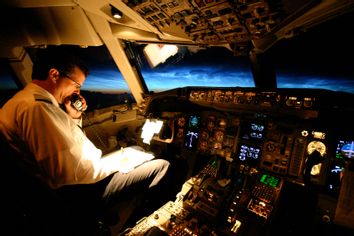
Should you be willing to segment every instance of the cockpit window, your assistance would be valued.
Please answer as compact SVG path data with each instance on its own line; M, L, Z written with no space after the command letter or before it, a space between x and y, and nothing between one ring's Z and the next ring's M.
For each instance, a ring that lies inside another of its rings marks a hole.
M350 93L354 93L354 72L353 61L351 58L354 53L353 40L354 42L354 27L343 27L351 22L354 16L352 12L309 29L307 32L299 32L299 35L295 35L291 38L286 38L276 43L268 52L270 60L273 62L277 76L277 84L278 88L302 88L325 89Z
M339 42L333 48L333 40L324 38L312 37L318 32L308 32L308 35L294 39L281 41L273 48L263 55L263 70L254 73L269 73L268 70L274 70L277 88L299 88L324 89L354 93L354 84L353 73L351 65L343 56L345 49ZM150 91L159 92L175 88L187 86L228 87L255 87L250 57L246 57L234 56L231 51L223 47L212 47L195 51L187 47L178 46L178 52L159 64L152 67L149 57L156 57L159 55L147 55L141 51L146 45L139 45L140 54L144 56L141 65L141 72L147 86ZM328 46L332 44L332 48Z
M93 91L95 92L115 94L124 93L130 92L128 86L114 61L105 46L100 46L98 47L92 47L82 50L82 56L87 63L89 68L89 74L81 90Z
M153 68L149 62L149 57L153 58L159 55L146 55L146 53L141 52L144 57L141 67L141 72L148 88L150 91L159 92L179 87L190 86L229 87L255 87L250 66L246 57L234 57L232 51L224 47L196 48L184 46L178 46L178 52ZM147 45L141 45L139 48L140 50Z
M0 61L0 89L1 91L10 89L11 90L17 90L18 88L18 87L14 80L9 67L8 67L7 63Z
M18 85L16 84L14 76L11 72L11 70L7 62L3 60L0 60L0 95L1 93L0 100L0 107L20 89Z

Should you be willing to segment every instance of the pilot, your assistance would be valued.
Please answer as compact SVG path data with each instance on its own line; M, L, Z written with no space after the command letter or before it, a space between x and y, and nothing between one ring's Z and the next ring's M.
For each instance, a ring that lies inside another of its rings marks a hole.
M1 133L19 158L17 164L31 176L35 176L50 189L63 199L77 203L85 204L84 208L99 208L98 212L108 212L117 201L129 198L139 193L144 193L161 185L169 168L170 163L163 159L154 159L143 164L128 173L122 173L118 171L118 163L114 155L105 155L89 140L80 127L82 112L87 109L86 101L80 94L80 90L88 74L88 69L80 59L67 50L49 47L45 49L39 49L33 66L32 77L32 82L6 102L0 111L0 121ZM80 102L79 107L75 109L71 104L70 99L73 94L79 95Z

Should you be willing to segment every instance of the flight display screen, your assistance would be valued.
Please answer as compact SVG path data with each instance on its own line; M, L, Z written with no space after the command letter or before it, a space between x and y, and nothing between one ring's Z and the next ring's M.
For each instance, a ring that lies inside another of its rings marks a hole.
M344 159L342 160L349 159L354 159L354 141L343 140L339 140L337 144L336 152L336 156L335 154L336 159Z
M242 162L246 162L249 164L256 164L260 158L261 150L261 149L259 146L251 145L243 143L244 144L240 143L242 144L239 144L238 153L238 159Z
M242 125L241 134L241 139L246 140L255 141L259 141L263 140L264 136L265 129L265 125L264 124L252 121L248 121L250 122L246 122Z
M185 134L185 138L184 145L187 149L195 149L197 145L197 142L199 138L199 129L201 117L196 115L191 115L188 120L187 126L187 130Z
M335 193L339 193L340 188L341 184L341 175L344 170L344 163L337 162L339 163L331 163L329 167L328 177L327 182L327 189L331 192Z

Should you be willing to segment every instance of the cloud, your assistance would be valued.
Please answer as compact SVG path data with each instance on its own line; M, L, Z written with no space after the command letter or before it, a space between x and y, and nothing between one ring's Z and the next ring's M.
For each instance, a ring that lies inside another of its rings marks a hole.
M171 65L168 69L164 68L163 69L143 70L142 74L149 90L154 91L161 91L188 86L228 87L254 87L253 75L249 68L243 68L232 66L212 66L208 65L188 66L183 67ZM342 91L354 93L354 82L352 78L339 77L341 78L310 75L310 76L299 73L278 73L277 78L277 86L280 88L301 88L326 89L336 91ZM127 84L118 70L104 68L91 70L91 71L83 87L84 90L103 91L123 91L130 92Z
M95 70L91 70L82 88L82 89L87 90L95 90L102 91L109 90L107 91L115 90L119 90L119 91L123 90L128 91L128 86L119 71L117 71L110 69L93 69Z

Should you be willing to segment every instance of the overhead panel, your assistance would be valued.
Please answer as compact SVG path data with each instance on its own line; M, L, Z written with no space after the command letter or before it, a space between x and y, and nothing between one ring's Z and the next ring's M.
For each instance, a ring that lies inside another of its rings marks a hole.
M194 44L203 45L223 45L228 44L233 45L236 54L247 54L251 41L262 37L269 32L289 15L289 12L283 10L281 4L271 4L263 0L243 1L193 0L195 1L160 0L140 1L130 0L124 0L125 4L136 12L144 19L163 33L185 38Z

